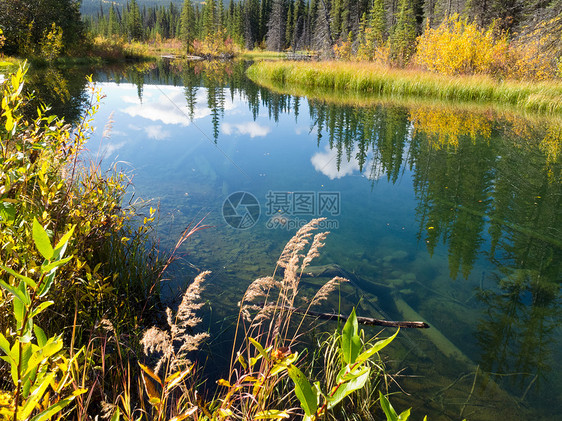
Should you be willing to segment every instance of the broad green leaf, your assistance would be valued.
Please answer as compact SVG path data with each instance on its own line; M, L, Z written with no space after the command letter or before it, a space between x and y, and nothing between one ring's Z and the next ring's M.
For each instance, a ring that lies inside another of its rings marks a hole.
M16 210L14 204L7 202L2 201L4 202L0 202L0 221L8 225L10 225L14 222L16 214Z
M27 371L28 364L30 359L32 355L32 345L27 343L22 346L23 350L22 348L21 358L19 363L20 367L20 372L24 372Z
M363 374L364 366L362 365L345 365L340 371L335 379L338 383L351 380Z
M51 242L48 235L36 218L34 218L33 225L33 239L36 246L38 250L41 254L46 260L51 260L53 256L54 251L52 247Z
M46 409L46 410L35 416L30 421L39 421L48 420L67 406L74 400L76 396L72 396L62 400Z
M361 351L361 341L358 334L358 323L354 308L342 330L341 345L341 349L343 357L345 363L349 364L353 364Z
M31 393L22 408L21 413L18 413L22 419L27 419L35 409L38 403L44 395L47 388L54 379L56 373L50 372L43 378L41 382ZM45 417L40 419L46 419Z
M5 354L9 356L10 354L10 345L8 341L5 336L1 333L0 334L0 348Z
M47 342L42 348L43 353L45 357L50 357L54 355L59 352L62 348L63 346L63 342L60 335L56 337L51 337Z
M22 301L18 299L14 299L13 302L13 313L16 323L16 329L18 330L22 329L23 320L25 316L26 307L22 302Z
M58 242L56 246L55 245L54 255L53 257L58 260L63 258L61 257L63 257L67 247L68 243L70 240L73 234L75 229L75 225L71 227L71 228Z
M41 267L41 271L44 273L48 273L57 268L64 265L65 264L72 259L73 256L70 256L64 259L56 260L48 264L43 264Z
M255 414L253 418L251 419L277 419L275 420L290 418L290 416L286 411L272 410L264 410L266 411L261 411Z
M359 375L344 383L340 385L337 389L328 399L328 409L332 409L336 405L343 399L351 393L356 390L363 388L370 375L370 367L364 367L361 371Z
M37 288L36 282L32 279L16 272L10 268L0 265L1 269L7 272L11 275L21 280L22 280L28 285L33 288Z
M292 365L288 369L288 373L295 385L295 393L301 404L301 406L307 416L311 416L315 414L317 410L317 396L305 375L296 366Z
M37 306L32 312L30 316L30 318L32 318L39 314L43 311L50 306L54 304L54 302L52 301L45 301Z
M387 420L388 421L399 421L398 416L396 412L385 395L384 395L379 391L381 406L386 416Z
M377 352L384 348L388 345L395 339L399 332L399 328L395 333L395 334L388 338L384 340L378 341L370 348L366 351L361 354L356 360L357 363L361 364L372 356Z
M25 293L1 280L0 281L0 286L5 289L13 295L25 305L29 305L30 304L30 300Z
M55 272L51 272L51 273L44 277L44 279L39 288L39 291L38 296L41 298L45 296L49 291L54 281L55 277Z

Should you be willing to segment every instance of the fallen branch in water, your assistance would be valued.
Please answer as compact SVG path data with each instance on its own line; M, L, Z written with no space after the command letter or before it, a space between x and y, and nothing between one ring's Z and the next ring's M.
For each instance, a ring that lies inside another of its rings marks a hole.
M427 323L416 321L390 321L367 317L357 317L358 324L368 325L372 325L389 327L412 328L418 328L425 329L430 327ZM342 314L317 312L312 310L303 310L293 307L280 305L282 306L279 306L295 313L327 320L338 320L347 321L348 317Z

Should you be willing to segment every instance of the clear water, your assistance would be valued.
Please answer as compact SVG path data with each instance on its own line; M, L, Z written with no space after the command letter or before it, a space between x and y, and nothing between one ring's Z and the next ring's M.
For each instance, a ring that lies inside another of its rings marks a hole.
M98 72L94 75L106 96L95 120L98 130L89 145L90 154L134 173L134 194L159 205L161 247L171 247L188 224L202 219L212 228L199 232L181 248L182 262L171 275L164 292L168 298L179 292L196 268L213 270L204 298L209 299L205 319L214 335L208 349L217 367L224 363L231 333L228 328L245 287L256 277L270 274L283 246L299 225L315 217L326 216L325 226L332 232L317 264L336 264L355 275L357 282L342 289L343 312L358 304L358 314L365 316L427 321L432 327L427 331L403 331L390 352L388 365L409 397L395 399L397 407L413 406L416 420L429 413L431 420L554 419L562 413L561 320L562 195L560 153L562 136L561 118L525 118L510 113L427 104L396 105L387 100L376 106L358 107L276 94L255 85L244 76L245 63L159 63L144 68ZM113 122L110 138L102 139L101 131L111 115ZM323 310L337 310L338 297ZM366 328L369 335L379 331Z

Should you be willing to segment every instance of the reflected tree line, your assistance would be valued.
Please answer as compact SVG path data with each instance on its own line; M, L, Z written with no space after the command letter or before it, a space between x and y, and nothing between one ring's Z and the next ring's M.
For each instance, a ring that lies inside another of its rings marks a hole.
M477 295L485 310L477 329L482 352L480 362L483 371L499 373L516 371L521 374L509 378L524 390L531 384L538 384L550 366L555 331L560 324L562 245L562 167L561 163L562 125L559 119L529 120L511 115L434 106L401 107L382 105L359 108L307 99L312 131L316 133L318 145L326 144L337 151L338 167L345 160L356 160L361 172L375 182L383 176L395 184L405 170L411 171L417 203L416 213L419 224L418 239L425 242L431 255L440 242L448 246L450 278L468 277L478 257L483 254L498 268L492 273L484 274ZM281 114L291 112L298 120L304 98L274 93L253 83L245 77L246 63L241 61L160 62L107 70L97 78L136 83L141 101L145 82L183 86L189 117L193 120L202 91L211 113L214 140L218 143L226 98L244 97L255 119L263 109L277 122ZM48 95L60 94L66 114L70 121L80 115L80 103L85 82L63 81L60 74L37 76L60 88L51 90ZM46 96L37 96L44 101L56 101Z

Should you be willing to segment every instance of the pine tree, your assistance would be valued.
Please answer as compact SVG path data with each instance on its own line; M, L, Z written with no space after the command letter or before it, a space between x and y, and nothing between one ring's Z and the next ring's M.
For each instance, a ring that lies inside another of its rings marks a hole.
M203 8L203 37L205 38L211 36L216 33L217 28L216 26L217 20L216 16L217 16L216 4L214 0L207 0Z
M143 31L141 20L140 11L136 0L131 0L131 4L127 4L128 8L127 19L127 30L129 38L133 40L138 40L142 39Z
M415 42L417 34L416 27L416 21L413 6L411 0L401 0L399 11L397 18L397 22L391 37L391 59L398 65L403 66L407 63L413 54L415 46Z
M184 0L183 6L181 14L180 25L180 36L186 47L186 50L188 53L194 39L195 31L195 16L193 7L190 0Z
M111 37L115 35L118 35L119 31L119 24L118 22L114 6L113 4L110 6L108 20L107 34L110 38Z

